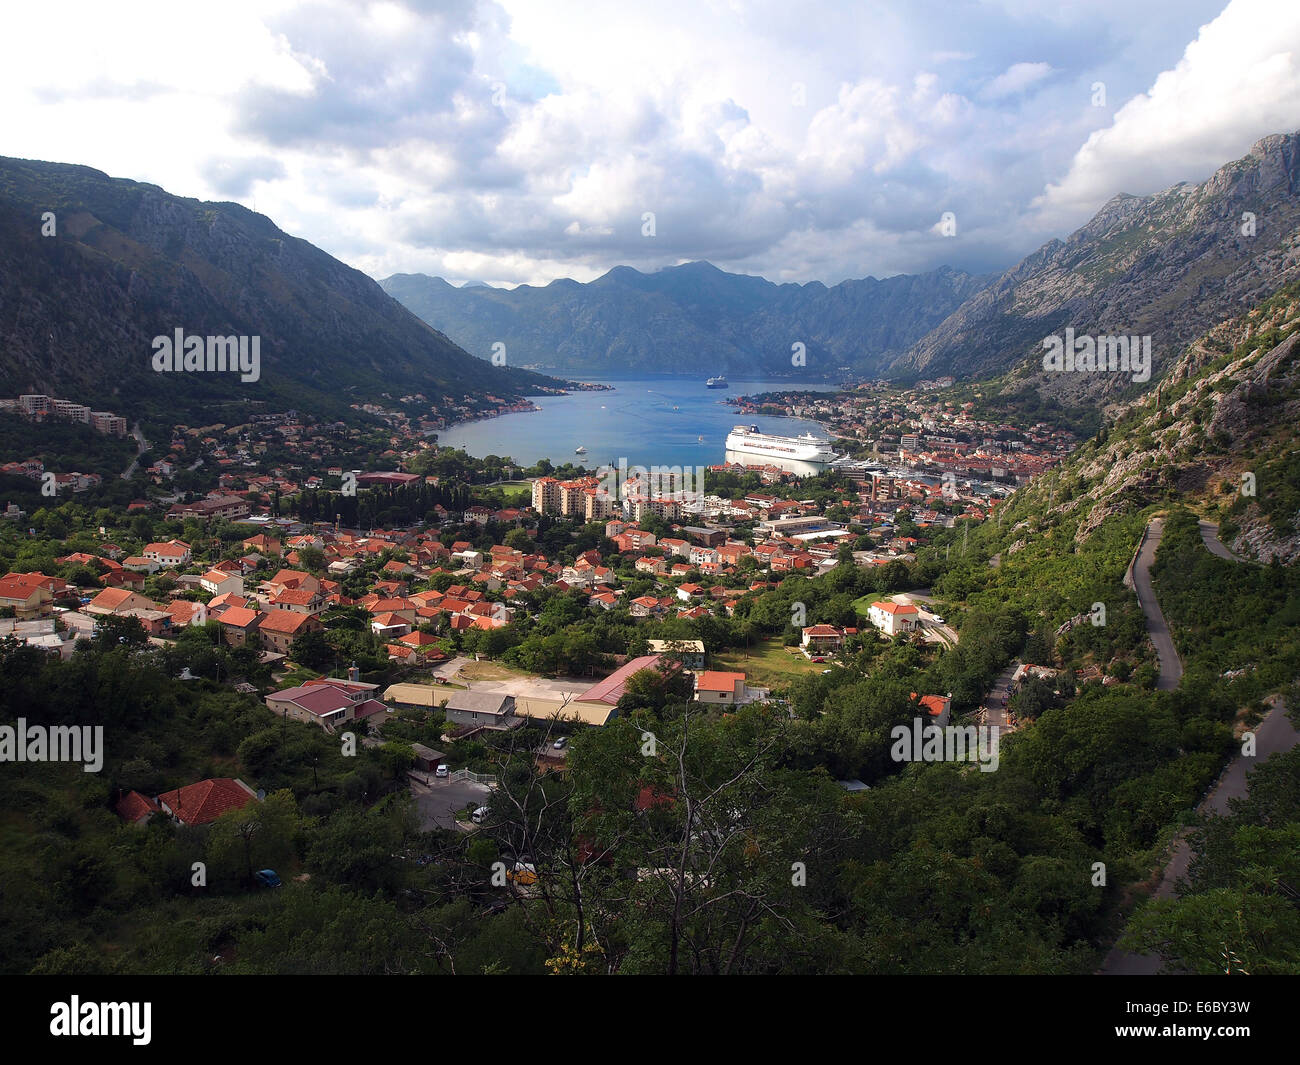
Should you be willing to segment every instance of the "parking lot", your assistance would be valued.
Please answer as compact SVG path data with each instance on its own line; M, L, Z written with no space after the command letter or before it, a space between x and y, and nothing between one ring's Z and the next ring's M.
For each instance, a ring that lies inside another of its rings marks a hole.
M455 781L433 778L429 786L413 782L411 790L419 813L421 831L429 831L439 828L458 828L454 815L472 801L477 805L485 803L490 792L489 786L471 781Z

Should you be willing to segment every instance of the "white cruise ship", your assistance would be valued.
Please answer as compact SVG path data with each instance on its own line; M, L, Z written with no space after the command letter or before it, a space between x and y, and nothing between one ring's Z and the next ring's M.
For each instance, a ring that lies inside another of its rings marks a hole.
M757 456L769 459L824 464L831 464L838 457L831 447L830 442L808 433L795 437L790 437L761 433L756 425L739 425L734 427L726 440L727 451Z

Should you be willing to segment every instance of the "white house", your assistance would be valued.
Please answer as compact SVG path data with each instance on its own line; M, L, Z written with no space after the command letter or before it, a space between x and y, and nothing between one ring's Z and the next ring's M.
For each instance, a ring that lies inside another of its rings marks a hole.
M890 636L915 630L919 623L919 610L911 604L902 604L886 601L876 601L871 604L868 614L870 622L878 629Z
M746 675L742 672L716 671L700 671L695 674L695 688L694 697L696 701L715 704L736 705L746 701Z
M199 583L202 588L214 595L229 593L242 596L244 589L244 582L242 576L218 569L212 569L201 575Z
M144 558L164 566L178 566L186 564L191 560L191 551L189 545L183 541L173 540L165 542L156 542L147 544L141 554Z

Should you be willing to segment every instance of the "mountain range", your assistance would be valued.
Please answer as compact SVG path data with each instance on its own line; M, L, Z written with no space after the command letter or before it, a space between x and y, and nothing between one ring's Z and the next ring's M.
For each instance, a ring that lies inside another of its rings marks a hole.
M844 281L829 288L820 282L777 284L760 277L727 273L706 262L693 262L647 274L623 265L586 284L563 278L543 287L522 286L509 290L480 285L457 288L442 279L402 273L381 281L384 290L470 351L487 357L494 343L504 343L512 363L556 371L596 373L615 371L697 372L822 378L846 370L874 377L988 281L945 267L926 274ZM794 344L803 344L804 365L796 368Z
M129 413L173 414L213 421L214 405L234 405L229 417L262 409L294 408L332 415L346 414L351 404L420 392L433 401L491 394L511 399L560 382L475 359L385 294L374 280L238 204L204 202L172 195L157 186L116 178L84 166L0 157L0 395L40 392ZM188 335L260 337L259 380L243 383L235 373L158 373L152 368L153 337L172 336L178 328Z
M989 378L1010 373L1030 377L1043 391L1084 395L1122 391L1131 383L1114 375L1043 374L1042 339L1071 325L1077 334L1150 335L1157 377L1191 341L1218 321L1241 312L1297 275L1300 259L1300 143L1296 134L1270 136L1199 184L1183 183L1149 196L1117 195L1069 238L1050 241L997 277L976 277L946 268L923 274L846 281L831 287L818 283L778 285L758 277L728 273L702 261L647 274L622 266L587 284L561 279L543 287L454 286L439 278L399 273L381 282L386 292L475 354L487 355L496 341L506 344L512 362L567 372L646 370L833 377L843 372L908 381L926 377ZM791 371L791 344L806 344L807 368Z

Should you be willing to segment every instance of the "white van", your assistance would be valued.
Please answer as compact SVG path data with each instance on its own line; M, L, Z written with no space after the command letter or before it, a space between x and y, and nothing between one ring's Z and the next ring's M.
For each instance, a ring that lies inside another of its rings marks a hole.
M486 819L489 812L489 808L485 806L480 806L473 811L472 816L473 823L478 824L482 824Z

